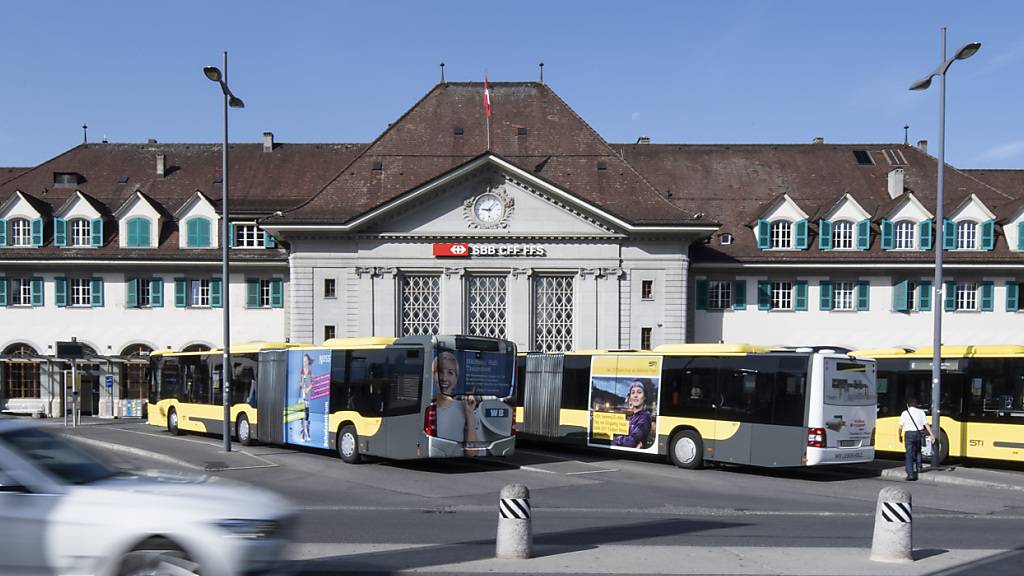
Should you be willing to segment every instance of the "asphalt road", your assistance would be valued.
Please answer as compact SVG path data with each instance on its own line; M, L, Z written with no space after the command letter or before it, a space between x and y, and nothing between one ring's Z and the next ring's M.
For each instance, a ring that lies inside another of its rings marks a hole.
M221 451L220 438L197 435L175 437L145 424L119 424L82 428L75 432L99 442L116 442L131 448L106 451L120 466L136 468L180 468L201 470L273 489L289 497L301 512L296 551L305 574L357 571L429 570L493 557L499 490L508 483L521 483L530 488L535 546L551 557L622 545L640 551L671 547L704 551L736 547L773 549L784 556L789 548L821 562L821 574L836 557L833 550L870 549L877 496L883 487L899 484L910 489L914 507L914 548L924 556L974 550L1012 551L944 570L943 574L1019 574L1024 546L1024 490L920 483L895 483L879 476L884 469L901 467L901 461L881 460L867 465L790 470L720 467L689 472L652 459L609 459L607 453L569 450L521 442L515 456L505 460L442 460L407 462L378 461L348 466L331 453L268 446L240 447L228 456ZM640 565L633 572L678 573L678 566ZM563 572L589 571L566 565Z

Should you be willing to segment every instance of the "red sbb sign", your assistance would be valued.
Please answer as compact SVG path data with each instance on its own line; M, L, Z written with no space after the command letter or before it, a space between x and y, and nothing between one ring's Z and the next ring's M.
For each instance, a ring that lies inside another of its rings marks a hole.
M433 243L433 255L436 257L469 257L471 251L468 243Z

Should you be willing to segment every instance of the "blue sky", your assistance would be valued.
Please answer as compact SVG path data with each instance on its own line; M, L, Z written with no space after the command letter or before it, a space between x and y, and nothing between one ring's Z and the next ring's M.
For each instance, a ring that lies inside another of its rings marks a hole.
M631 142L646 134L656 143L808 143L817 135L836 143L903 142L903 124L910 124L910 142L928 139L930 153L938 153L938 84L925 92L909 92L908 86L940 63L940 26L949 26L949 54L970 40L984 43L978 55L951 67L947 93L947 161L961 167L1024 168L1024 2L871 1L651 2L480 2L192 2L3 2L4 32L0 37L0 62L4 78L0 92L0 166L33 166L81 142L83 122L89 125L89 141L136 142L215 142L221 139L219 92L200 72L204 64L220 64L222 50L229 50L229 84L248 106L231 117L231 141L259 142L263 131L273 131L280 142L369 142L439 81L438 63L445 61L448 81L481 81L485 67L492 81L536 80L543 60L546 82L609 142Z

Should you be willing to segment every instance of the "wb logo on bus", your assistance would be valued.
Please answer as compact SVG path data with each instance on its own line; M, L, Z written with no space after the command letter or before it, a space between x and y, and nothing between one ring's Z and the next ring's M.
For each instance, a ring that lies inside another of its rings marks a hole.
M500 408L489 408L485 410L485 417L490 418L503 418L507 416L506 409Z

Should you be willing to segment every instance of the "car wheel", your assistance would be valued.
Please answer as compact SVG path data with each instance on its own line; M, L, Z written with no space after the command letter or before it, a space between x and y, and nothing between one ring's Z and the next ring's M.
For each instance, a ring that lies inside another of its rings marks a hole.
M360 462L361 458L358 447L358 439L355 427L351 425L346 425L340 430L337 440L337 448L340 458L345 462L351 464L356 464Z
M168 413L167 421L168 431L173 435L181 435L182 433L179 427L178 416L176 410L172 408Z
M238 442L245 446L251 446L254 442L251 433L251 428L246 415L241 413L238 417L236 424L236 437Z
M696 431L690 430L683 430L672 437L669 448L669 454L672 462L678 467L686 469L697 469L702 467L703 463L703 445L701 437Z
M161 576L180 575L184 576L201 574L199 564L191 560L184 551L176 550L137 550L127 553L122 560L118 576Z

